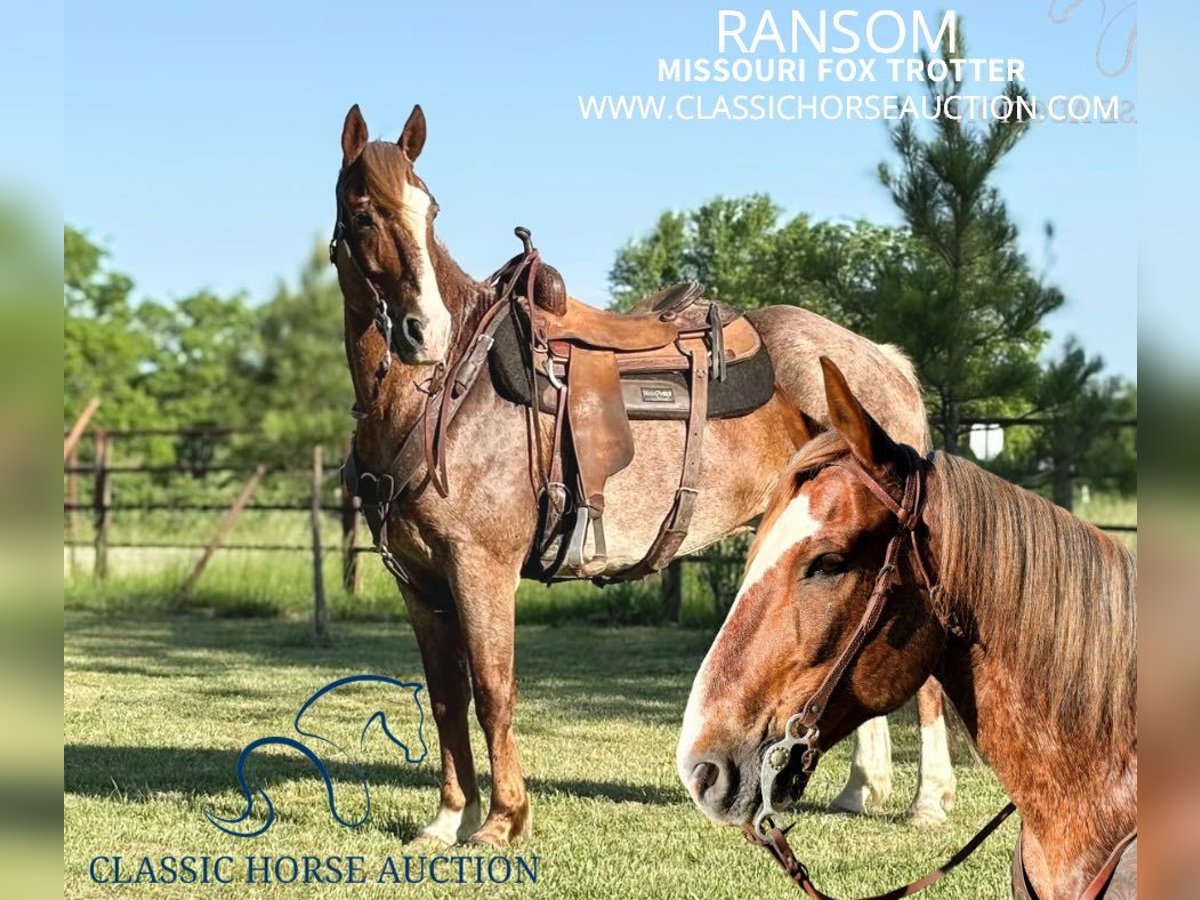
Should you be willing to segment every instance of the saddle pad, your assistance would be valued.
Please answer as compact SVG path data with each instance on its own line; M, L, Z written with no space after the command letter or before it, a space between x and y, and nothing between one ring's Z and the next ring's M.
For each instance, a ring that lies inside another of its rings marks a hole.
M728 364L725 381L710 381L707 408L708 419L736 418L747 415L765 405L772 397L775 385L773 364L762 342L753 356ZM633 420L686 419L690 406L687 375L682 372L658 372L654 373L622 374L620 382L628 416ZM493 336L495 342L489 355L489 366L493 384L499 395L512 402L528 406L531 402L529 376L525 361L529 353L528 337L519 330L513 316L507 314ZM554 412L556 393L543 372L538 372L537 382L542 410Z

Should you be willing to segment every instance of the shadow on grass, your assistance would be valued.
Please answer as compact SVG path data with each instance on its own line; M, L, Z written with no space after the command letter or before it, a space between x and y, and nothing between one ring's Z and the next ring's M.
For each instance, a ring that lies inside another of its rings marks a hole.
M249 662L328 672L422 673L422 665L413 632L405 623L380 626L335 624L331 646L316 646L307 623L275 620L224 620L198 615L166 615L135 618L71 613L65 623L66 671L161 678L225 674L232 657L242 656ZM523 698L591 720L631 720L650 725L678 725L695 672L712 636L705 631L671 630L671 641L664 641L662 629L528 626L517 629L517 673Z
M238 790L234 776L237 752L210 748L176 748L71 744L64 746L64 792L95 797L117 796L127 801L146 802L163 793L219 794ZM583 799L663 805L684 802L683 791L626 782L530 777L527 781L530 790L540 794L561 794ZM356 784L363 773L370 785L428 790L432 801L437 797L438 774L430 767L375 762L359 767L345 763L325 760L334 783ZM287 781L318 780L310 763L297 757L265 755L255 758L254 778L265 786ZM490 778L481 777L481 793L490 792Z

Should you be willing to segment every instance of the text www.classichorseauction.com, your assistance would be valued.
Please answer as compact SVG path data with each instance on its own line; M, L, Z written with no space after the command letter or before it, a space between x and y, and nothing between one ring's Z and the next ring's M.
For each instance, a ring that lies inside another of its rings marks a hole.
M657 59L657 83L697 86L698 91L712 85L756 85L764 88L759 92L714 93L577 95L580 117L586 121L894 121L906 118L981 121L1008 119L1062 123L1136 124L1135 101L1115 94L1058 94L1042 97L1004 91L995 96L961 92L932 96L923 91L906 97L905 90L923 83L962 85L968 79L980 85L1023 85L1026 79L1026 62L1016 58L959 57L957 13L945 12L935 24L921 11L880 10L867 14L854 9L808 11L792 10L789 20L766 10L751 21L742 11L725 9L716 14L716 56ZM815 84L813 93L769 92L767 87ZM878 92L859 92L863 85L876 86Z
M267 832L275 822L275 808L268 793L247 771L256 751L268 746L297 752L311 764L324 784L330 815L342 828L359 828L371 818L371 797L361 754L377 732L402 751L405 764L421 764L428 752L423 732L425 717L420 695L425 685L379 675L366 674L343 677L321 687L301 704L292 722L297 736L265 736L250 742L238 753L235 776L245 808L238 816L225 818L205 809L205 816L216 829L235 838L255 838ZM99 854L90 860L88 871L91 882L110 885L303 884L535 884L538 880L538 856L401 855L370 859L363 855L316 853L271 855L253 854L241 855L181 852L156 856L129 856L119 853ZM330 765L350 767L361 790L360 816L348 819L339 811ZM369 705L373 712L348 724L331 697L344 704L353 691L374 690L380 694ZM406 710L415 721L410 743L396 736Z

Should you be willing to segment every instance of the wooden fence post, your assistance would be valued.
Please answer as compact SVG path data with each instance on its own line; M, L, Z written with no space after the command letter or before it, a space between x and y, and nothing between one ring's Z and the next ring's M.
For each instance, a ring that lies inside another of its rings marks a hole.
M103 580L107 577L108 561L107 554L109 511L111 504L111 492L108 469L109 457L109 439L106 431L101 430L96 433L95 447L93 502L94 518L94 550L93 573L96 579Z
M227 534L237 522L268 469L265 464L259 464L248 480L244 483L238 496L223 516L212 538L177 594L173 603L176 609L182 609L189 602L193 589Z
M318 644L328 643L328 614L324 589L321 537L322 492L324 478L323 449L319 443L313 448L311 506L311 522L314 592L314 638Z
M64 441L64 463L71 457L90 420L98 408L101 401L99 396L93 396L80 414Z
M661 573L660 587L665 620L671 623L679 624L681 620L683 585L682 560L676 558Z

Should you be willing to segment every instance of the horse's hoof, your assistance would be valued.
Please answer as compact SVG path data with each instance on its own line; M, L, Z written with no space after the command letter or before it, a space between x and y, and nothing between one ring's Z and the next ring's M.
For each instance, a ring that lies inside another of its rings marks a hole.
M468 843L503 850L512 844L529 836L532 830L532 816L530 807L527 800L525 804L515 815L500 816L489 820L469 838Z
M882 807L891 791L891 783L881 783L873 785L846 786L827 806L827 812L855 815L867 815Z
M506 824L499 824L487 825L477 831L467 840L470 845L485 847L496 850L501 850L507 848L511 842Z
M864 815L866 811L861 800L858 797L839 795L829 802L826 807L826 812L835 814L858 815Z
M422 831L412 840L406 844L406 849L417 852L427 852L440 851L448 847L453 846L454 842L450 841L439 835L428 831Z
M915 828L926 829L941 827L947 820L946 812L940 803L922 803L909 808L908 823Z
M419 850L439 850L466 842L471 834L478 830L481 820L479 801L476 799L469 802L460 810L444 807L440 808L434 819L424 827L409 845Z

